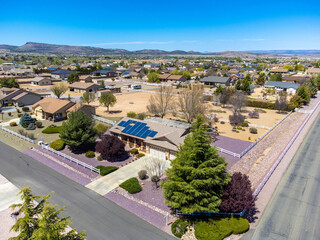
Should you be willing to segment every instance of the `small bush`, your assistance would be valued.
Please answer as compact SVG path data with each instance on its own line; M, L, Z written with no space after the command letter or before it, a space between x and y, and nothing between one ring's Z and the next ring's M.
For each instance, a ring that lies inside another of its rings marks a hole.
M95 156L95 152L91 151L87 151L89 152L86 152L85 156L88 158L94 158Z
M242 130L242 127L238 126L235 128L238 130Z
M63 149L64 149L65 145L65 144L62 139L57 139L59 140L56 140L52 142L51 142L49 146L55 150L59 151Z
M258 119L259 117L259 112L255 110L250 112L249 111L248 115L250 118L254 118Z
M134 112L132 111L127 113L127 117L134 118L136 118L137 114Z
M36 127L34 123L30 123L27 127L26 129L29 130L35 130L36 128Z
M100 123L98 124L94 127L94 131L95 130L97 134L104 134L108 129L108 125L107 125Z
M248 137L248 140L251 140L251 137Z
M100 169L100 175L103 176L104 176L111 173L112 172L116 171L118 168L119 167L111 166L96 166L96 168Z
M257 132L258 132L256 128L253 127L249 129L249 132L253 134L257 134Z
M30 111L29 107L22 107L22 111L25 112L29 112Z
M42 122L38 121L36 123L36 127L38 128L42 128Z
M21 113L19 113L18 115L19 119L23 114Z
M147 171L145 170L140 170L138 173L138 175L139 179L143 180L147 178Z
M225 122L223 121L220 122L221 124L225 124Z
M241 125L241 127L249 127L249 126L248 122L243 122Z
M18 104L18 107L24 107L24 104Z
M144 113L138 113L136 117L136 118L140 120L144 120L146 118L146 114Z
M42 133L47 134L52 134L59 133L61 129L61 126L57 126L53 127L49 126L47 128L42 131Z
M136 156L139 158L144 157L146 155L142 153L138 153Z
M133 177L134 178L131 178L120 184L119 186L127 191L131 194L134 194L138 192L142 191L142 188L140 184L139 183L137 178Z
M8 112L8 116L11 117L12 115L12 113L10 112Z
M102 161L103 160L101 156L98 156L97 159L98 161Z
M187 225L188 225L186 220L180 219L177 220L172 224L171 229L173 235L179 238L181 238L183 236L187 229Z
M26 135L26 131L25 133L24 129L18 129L18 134L23 135L21 136L25 136Z
M131 149L130 152L131 154L135 155L139 153L138 149Z
M32 133L27 133L27 137L31 139L34 139L34 134Z
M10 126L12 127L17 126L17 123L15 122L10 122Z
M11 102L10 104L9 102L8 106L12 106Z

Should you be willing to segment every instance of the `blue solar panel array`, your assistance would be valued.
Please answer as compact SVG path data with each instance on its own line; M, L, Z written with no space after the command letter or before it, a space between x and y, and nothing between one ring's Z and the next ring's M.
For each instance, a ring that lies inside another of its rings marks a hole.
M129 120L127 121L121 121L118 125L123 127L125 128L121 131L124 133L128 134L142 138L145 138L149 136L152 137L154 137L158 132L149 129L149 128L146 123L138 122L134 120Z

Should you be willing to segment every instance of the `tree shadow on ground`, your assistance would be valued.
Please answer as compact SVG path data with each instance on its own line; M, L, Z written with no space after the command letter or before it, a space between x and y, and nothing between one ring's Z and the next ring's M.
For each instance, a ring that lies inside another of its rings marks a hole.
M123 162L127 160L127 159L131 157L131 156L128 152L124 152L122 155L118 156L108 157L107 159L103 159L109 162Z
M259 218L255 215L260 212L255 206L254 208L253 208L250 210L245 212L244 216L243 217L247 219L250 223L252 223L257 222L255 221Z

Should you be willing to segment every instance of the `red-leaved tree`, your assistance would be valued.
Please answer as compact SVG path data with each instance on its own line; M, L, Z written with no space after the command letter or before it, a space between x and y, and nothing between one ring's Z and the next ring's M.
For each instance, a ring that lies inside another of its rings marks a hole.
M232 174L231 180L225 188L223 192L222 201L220 207L220 211L224 212L237 213L241 212L245 209L249 211L254 208L255 204L255 200L252 195L253 193L250 180L249 180L248 176L239 172L236 172Z
M122 155L125 151L125 144L117 137L109 135L105 135L107 136L103 136L102 141L98 142L95 147L96 151L100 153L102 158L105 159L112 157L117 157Z

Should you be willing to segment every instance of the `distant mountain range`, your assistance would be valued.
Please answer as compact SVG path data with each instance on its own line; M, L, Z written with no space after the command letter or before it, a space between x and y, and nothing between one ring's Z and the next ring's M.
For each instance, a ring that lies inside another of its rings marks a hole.
M100 48L96 47L84 46L59 45L53 44L39 43L33 42L28 42L22 46L4 45L6 44L0 45L0 52L17 53L23 53L46 54L71 55L148 55L152 56L159 55L212 55L230 57L269 57L272 55L316 55L320 54L320 50L268 50L246 51L236 51L214 52L204 52L186 51L180 50L170 51L146 49L142 50L134 51L130 51L123 49Z

